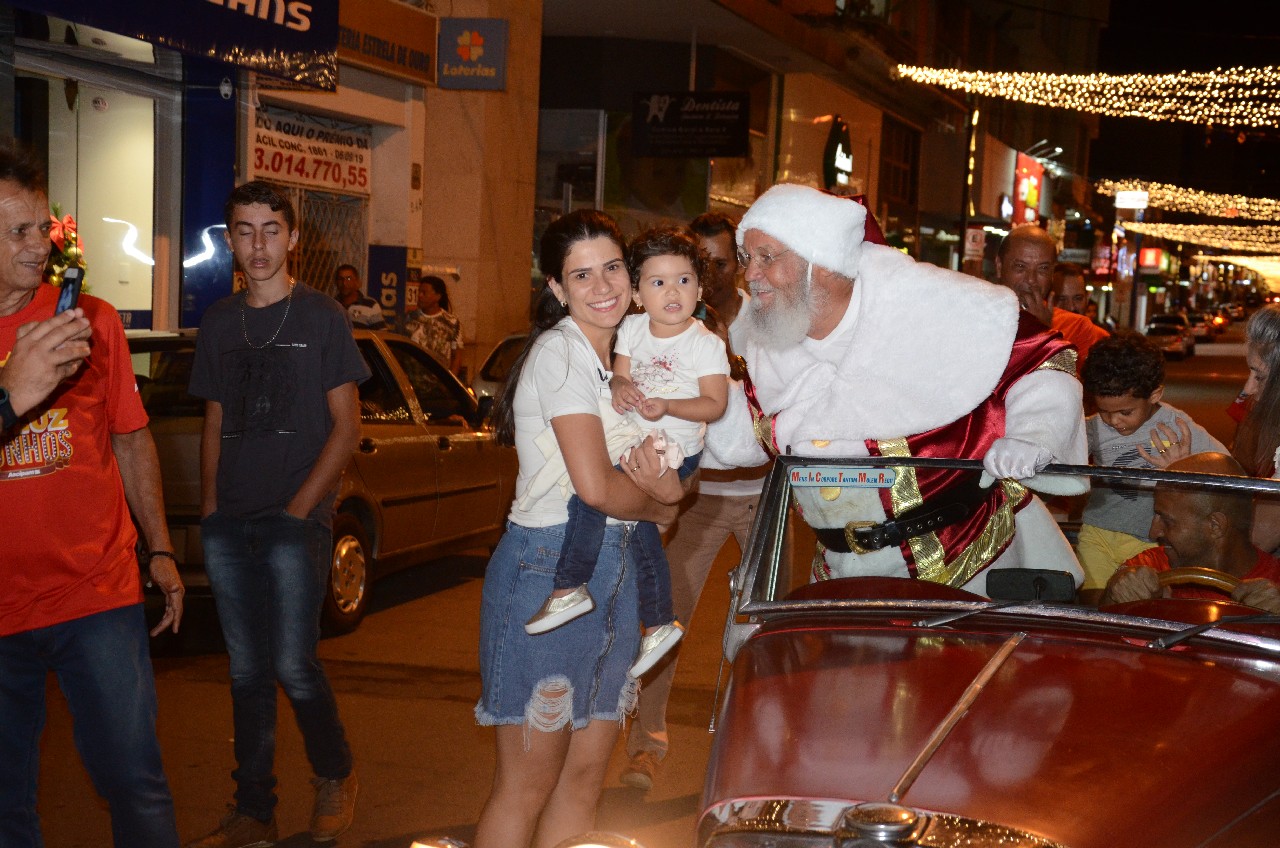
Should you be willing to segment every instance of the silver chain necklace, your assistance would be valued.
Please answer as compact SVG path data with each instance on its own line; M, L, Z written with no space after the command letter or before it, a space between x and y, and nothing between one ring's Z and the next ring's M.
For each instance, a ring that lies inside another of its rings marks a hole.
M288 293L286 297L286 306L280 323L270 338L261 345L256 345L251 342L247 331L246 314L246 309L248 290L246 289L242 296L240 313L244 340L249 347L256 350L261 350L272 344L280 334L287 319L291 305L291 300L296 282L291 279Z

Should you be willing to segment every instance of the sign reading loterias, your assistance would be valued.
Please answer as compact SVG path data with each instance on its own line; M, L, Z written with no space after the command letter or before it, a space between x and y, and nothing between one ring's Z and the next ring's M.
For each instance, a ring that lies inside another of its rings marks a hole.
M440 20L437 50L437 86L442 89L505 90L506 82L508 23L505 19L481 18L445 18Z

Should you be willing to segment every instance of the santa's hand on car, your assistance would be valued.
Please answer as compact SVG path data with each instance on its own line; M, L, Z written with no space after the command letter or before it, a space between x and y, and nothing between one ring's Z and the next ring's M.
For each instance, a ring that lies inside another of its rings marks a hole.
M1003 437L994 442L983 457L983 465L984 471L980 481L982 486L988 486L996 479L1023 479L1033 476L1047 465L1052 458L1052 453L1039 445L1019 438Z

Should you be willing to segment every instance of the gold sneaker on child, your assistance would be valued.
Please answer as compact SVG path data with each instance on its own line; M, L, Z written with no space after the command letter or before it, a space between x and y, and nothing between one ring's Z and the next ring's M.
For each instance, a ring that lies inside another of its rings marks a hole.
M594 610L594 602L585 583L573 589L569 594L562 597L550 596L540 609L523 627L531 636L547 632Z

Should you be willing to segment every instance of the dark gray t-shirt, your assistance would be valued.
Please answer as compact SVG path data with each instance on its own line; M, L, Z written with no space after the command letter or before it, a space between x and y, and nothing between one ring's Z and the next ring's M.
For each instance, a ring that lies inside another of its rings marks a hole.
M280 513L298 491L315 464L333 426L325 393L343 384L368 379L370 372L354 341L347 311L333 299L299 282L296 286L285 318L287 298L264 308L247 307L241 293L223 299L210 306L201 322L189 393L222 404L222 437L217 476L217 512L247 519ZM309 516L330 526L336 487L313 510ZM268 346L254 349L270 340L279 327L279 333Z

